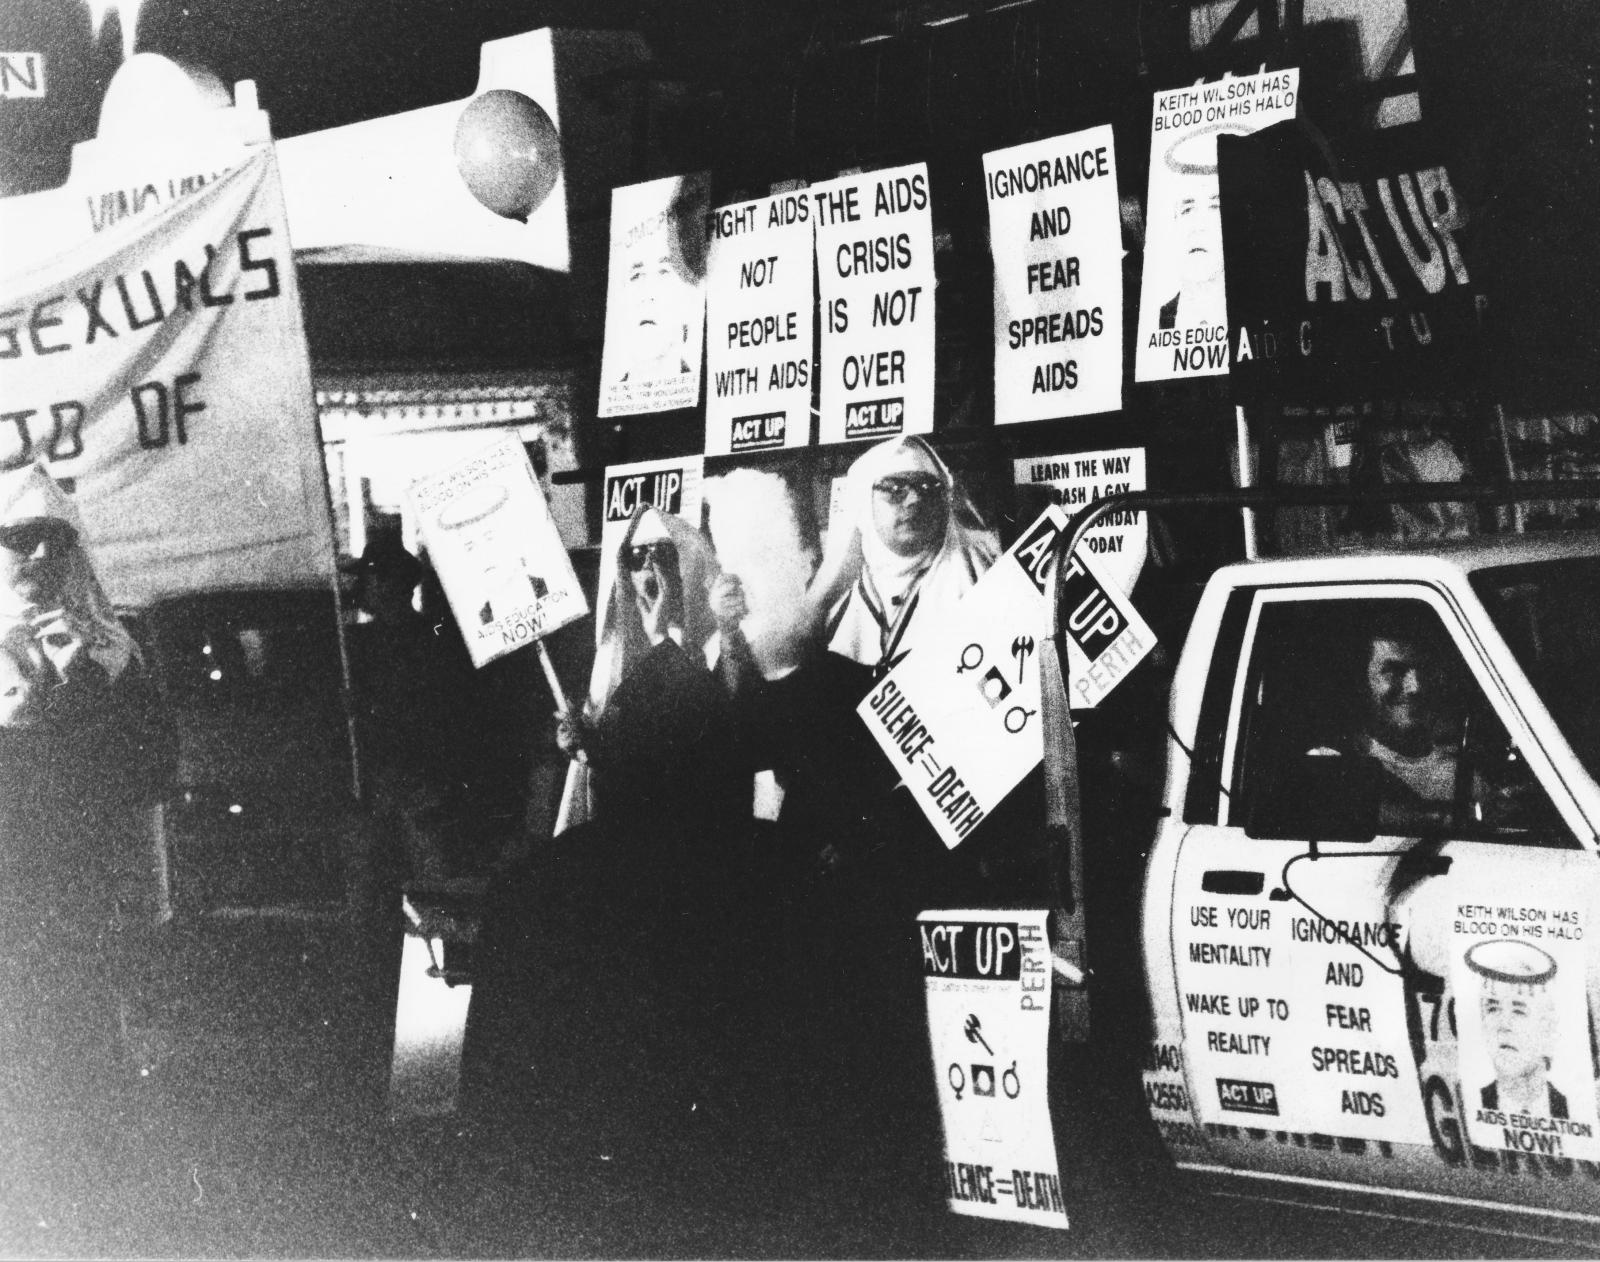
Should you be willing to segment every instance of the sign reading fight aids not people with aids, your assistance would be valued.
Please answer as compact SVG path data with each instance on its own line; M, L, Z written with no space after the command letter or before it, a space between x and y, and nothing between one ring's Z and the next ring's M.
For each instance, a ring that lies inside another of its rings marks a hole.
M116 604L139 607L173 594L248 586L289 587L325 584L333 577L333 548L314 398L295 267L272 148L266 144L239 150L237 165L201 186L160 199L153 188L140 213L102 218L64 234L53 250L27 238L7 239L0 288L0 468L39 462L72 494L84 520L97 571Z
M528 645L588 613L588 607L527 454L515 436L507 434L469 458L415 483L409 492L430 557L438 573L475 668Z
M995 353L995 423L1002 424L1112 411L1121 408L1122 358L1122 251L1117 179L1112 128L1108 125L1036 142L983 155L994 269Z
M701 172L612 189L610 252L598 415L606 418L694 407L699 399L704 336L709 176Z
M813 237L810 200L803 190L718 208L712 212L707 295L707 348L706 455L723 455L809 444L814 328Z
M1042 758L1038 654L1049 649L1046 599L1057 537L1068 526L1065 512L1052 505L963 597L949 621L923 640L868 694L857 710L946 846L958 846ZM1066 675L1070 705L1079 709L1096 706L1154 646L1154 636L1113 579L1104 577L1080 547L1061 582L1070 654Z
M878 439L933 430L935 331L935 283L930 192L926 164L917 164L822 182L808 190L815 222L817 268L822 326L820 346L820 441L824 443Z
M1135 380L1153 381L1227 374L1229 360L1224 271L1223 223L1217 169L1217 142L1219 135L1246 135L1295 116L1299 70L1292 68L1155 93L1144 264L1136 342Z
M1451 980L1454 993L1461 1091L1468 1136L1473 1147L1591 1161L1600 1158L1596 1096L1588 1017L1585 936L1593 929L1574 890L1532 880L1511 891L1502 886L1462 892L1451 909Z
M918 919L928 1010L930 1047L945 1136L945 1178L949 1208L956 1213L1061 1228L1069 1227L1048 1104L1047 1063L1052 968L1044 910L944 910L923 912Z
M1127 448L1015 459L1013 463L1015 486L1051 487L1070 515L1110 495L1147 489L1145 449ZM1094 557L1106 575L1115 579L1124 593L1130 595L1142 569L1147 550L1148 526L1144 512L1116 509L1100 519L1085 535L1083 546Z

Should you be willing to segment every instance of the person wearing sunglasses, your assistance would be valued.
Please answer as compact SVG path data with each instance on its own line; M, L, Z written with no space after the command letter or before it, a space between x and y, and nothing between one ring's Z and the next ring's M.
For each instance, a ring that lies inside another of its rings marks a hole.
M991 565L999 553L999 541L928 441L918 435L887 440L867 450L852 467L846 482L844 515L808 593L808 601L832 651L886 674L913 646L922 628L936 624Z

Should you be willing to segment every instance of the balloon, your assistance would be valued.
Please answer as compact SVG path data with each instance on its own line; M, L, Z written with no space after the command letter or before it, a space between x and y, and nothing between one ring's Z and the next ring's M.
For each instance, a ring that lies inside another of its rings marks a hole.
M456 126L454 148L458 170L466 186L485 207L504 217L526 221L551 193L561 169L560 138L548 114L539 104L517 90L493 89L474 98L464 109Z

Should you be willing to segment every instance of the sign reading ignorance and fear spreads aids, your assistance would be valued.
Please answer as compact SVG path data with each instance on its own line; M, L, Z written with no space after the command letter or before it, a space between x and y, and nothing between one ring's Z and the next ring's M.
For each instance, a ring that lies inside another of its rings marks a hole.
M1147 489L1145 449L1133 448L1072 453L1013 460L1015 486L1048 486L1058 493L1061 506L1071 515L1109 495ZM1146 557L1148 533L1147 519L1141 511L1121 510L1111 512L1086 533L1082 547L1095 557L1103 573L1117 582L1124 593L1131 594Z
M822 326L820 349L820 442L878 439L933 430L935 330L935 285L930 192L925 163L826 181L808 190L815 222L817 267Z
M429 555L438 573L474 666L478 667L525 646L588 613L588 607L526 452L514 436L507 434L479 453L411 486L410 494Z
M1002 424L1112 411L1121 407L1122 357L1122 246L1112 127L1106 125L983 155L994 269L995 339L995 421Z
M928 1010L930 1047L945 1136L945 1175L949 1207L956 1213L1065 1228L1068 1224L1048 1103L1047 1068L1051 967L1044 910L924 911L918 919Z
M805 192L790 192L712 211L707 296L707 346L706 455L721 455L809 444L814 322L813 241L811 204Z
M1595 1161L1600 1151L1586 981L1586 926L1583 908L1571 894L1530 883L1514 890L1491 888L1456 899L1451 920L1451 965L1462 1099L1468 1138L1475 1148Z
M233 170L178 200L120 219L49 257L38 258L9 241L0 293L0 357L8 361L0 380L0 467L41 462L72 494L82 513L98 573L114 602L137 607L172 594L244 586L303 586L332 579L333 555L315 407L295 269L272 152L263 145Z
M1135 380L1150 381L1226 374L1228 358L1222 219L1217 170L1217 142L1219 135L1243 135L1294 117L1299 71L1293 68L1155 93L1146 221L1146 242L1136 345Z
M1038 654L1049 648L1046 600L1056 541L1068 521L1060 508L1051 506L965 595L947 623L928 635L870 692L857 710L947 847L958 846L1042 758ZM1073 708L1096 705L1154 645L1154 636L1113 580L1102 578L1080 548L1062 582L1069 636L1068 693Z
M699 399L705 314L706 214L709 204L709 177L703 172L613 189L607 301L598 416L613 417L694 407Z

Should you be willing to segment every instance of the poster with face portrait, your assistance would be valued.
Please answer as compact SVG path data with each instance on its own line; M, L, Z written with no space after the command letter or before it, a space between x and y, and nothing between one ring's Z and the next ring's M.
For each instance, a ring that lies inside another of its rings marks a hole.
M1523 885L1514 890L1485 888L1477 895L1464 894L1452 909L1451 982L1454 990L1460 1081L1469 1138L1475 1147L1590 1161L1600 1155L1597 1133L1595 1074L1590 1042L1584 937L1592 929L1577 898L1553 888Z
M706 455L720 455L808 445L810 441L814 327L813 235L809 200L803 190L718 208L712 215L707 298L707 346Z
M1136 347L1135 380L1154 381L1224 374L1229 370L1221 204L1217 172L1217 140L1220 135L1246 135L1294 116L1299 70L1292 68L1155 93L1152 144L1146 215L1147 227Z
M525 450L514 435L504 435L471 457L415 483L409 490L423 540L441 581L474 666L478 667L530 644L589 612L587 603Z
M598 415L607 418L693 407L699 400L704 327L709 176L702 172L613 189L608 284Z

